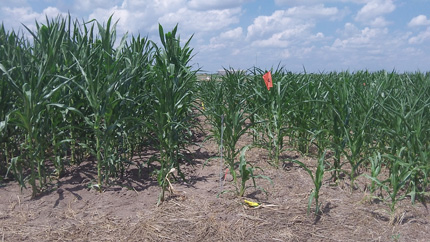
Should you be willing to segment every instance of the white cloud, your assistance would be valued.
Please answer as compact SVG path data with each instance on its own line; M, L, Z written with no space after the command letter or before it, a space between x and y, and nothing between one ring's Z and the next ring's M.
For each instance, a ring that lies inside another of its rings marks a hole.
M275 34L268 39L256 40L252 43L253 46L258 47L262 47L281 48L286 48L291 43L287 40L282 38L282 33L279 33Z
M386 14L390 13L394 11L396 7L393 2L392 0L370 0L359 10L355 18L356 21L361 22L368 24L376 24L376 26L385 26L387 23L383 17L382 16Z
M100 8L105 8L109 9L117 5L121 4L122 0L90 0L92 1L86 0L75 0L74 8L79 11L89 11L94 10Z
M236 44L241 42L243 37L242 34L243 34L243 30L241 27L237 27L237 28L223 32L217 36L210 39L210 44L204 46L205 49L209 49L213 50L227 47L228 46L233 46ZM238 52L238 51L239 50L235 51Z
M325 36L322 32L312 33L312 31L315 27L318 19L330 19L339 15L340 11L336 8L332 7L328 8L321 4L317 5L309 6L300 6L289 8L285 10L278 10L269 16L259 16L253 20L253 24L248 26L246 40L251 41L251 45L255 47L286 48L294 45L297 48L302 48L303 46L315 41L320 41L325 39ZM290 51L288 56L296 54L294 51Z
M286 30L273 34L270 38L266 39L262 39L256 40L252 43L252 45L262 47L270 47L275 48L279 47L283 48L287 47L290 43L294 41L294 42L300 39L304 39L305 37L309 35L308 30L313 26L309 24L303 24L301 25L295 25L294 27L286 29Z
M247 27L247 38L248 40L259 37L276 34L279 36L284 34L281 32L291 31L292 28L297 32L297 28L304 28L308 29L315 26L316 19L323 18L329 19L338 17L341 13L337 8L333 7L328 8L321 4L320 5L308 6L300 6L289 8L286 10L278 10L269 16L259 16L255 18L252 24ZM271 37L276 39L276 35Z
M89 15L89 19L95 19L101 23L106 23L109 17L113 14L112 20L114 23L118 21L117 26L117 30L119 33L121 35L127 32L136 32L139 26L135 25L141 20L139 15L135 15L128 10L117 6L115 6L109 9L97 8Z
M243 3L251 1L249 0L239 0L235 1L227 0L189 0L187 4L191 9L196 10L205 10L224 9L240 7Z
M407 51L408 43L408 38L410 37L410 33L400 32L401 31L391 32L387 27L381 28L365 27L362 29L357 28L353 23L346 23L343 30L338 32L337 37L331 46L321 48L322 52L326 54L324 58L328 58L328 60L337 60L338 65L349 69L351 66L355 69L369 68L372 70L384 69L385 68L391 69L395 67L404 68L406 67L398 64L404 62L403 57L413 55Z
M115 19L120 18L119 26L124 31L136 32L143 29L150 31L156 31L158 28L158 24L167 25L167 28L172 27L177 24L179 24L183 32L187 32L190 36L194 32L203 32L220 30L232 24L239 22L239 17L241 13L241 8L216 9L200 11L187 8L187 2L184 0L164 0L150 1L128 0L124 0L121 5L116 5L110 8L98 8L90 14L90 18L95 18L101 21L105 19L113 13Z
M330 17L338 15L339 11L338 8L334 7L326 7L322 4L318 4L320 5L308 6L298 6L290 8L286 11L285 10L285 15L287 16L299 18L309 18Z
M338 38L334 41L332 46L335 50L344 49L352 49L361 48L365 47L373 49L373 48L377 48L381 45L380 41L383 37L382 36L388 33L388 29L372 28L366 27L360 31L357 32L358 28L357 30L351 23L345 25L346 31L352 35L344 39Z
M49 19L55 18L60 15L65 15L67 14L62 12L58 9L53 7L47 7L40 13L35 12L31 7L25 7L21 8L17 7L12 8L8 7L1 7L1 16L3 23L7 26L16 30L21 28L23 24L32 30L35 30L36 27L35 22L36 21L40 23L46 23L46 16Z
M280 29L282 29L298 24L298 21L292 18L285 15L285 11L281 10L277 10L270 16L259 16L255 18L253 23L247 29L247 38L249 39L257 36L258 37L264 36L269 33L270 34Z
M430 25L430 19L426 19L428 18L424 15L419 15L415 17L411 19L411 20L408 24L409 27L422 26Z
M410 38L408 42L411 44L420 44L428 40L430 40L430 27L426 27L428 28L426 30L421 32L416 36Z
M194 32L198 31L201 32L210 32L220 30L225 28L231 25L239 22L239 17L241 13L241 8L226 9L220 10L196 11L185 8L180 8L175 12L171 12L164 15L159 18L159 22L162 24L173 24L180 23L183 28L189 31Z
M111 0L108 4L108 6L113 4L113 7L99 7L94 9L89 15L89 19L96 19L101 22L105 22L109 16L113 14L113 20L119 20L117 29L120 34L127 32L136 33L143 30L148 31L156 31L158 28L158 23L167 18L173 21L162 21L170 24L168 28L172 27L178 23L182 26L186 26L182 19L178 17L182 14L185 14L184 18L187 16L191 16L182 8L186 2L185 0L163 0L151 1L131 0L117 1ZM120 3L119 5L115 5L115 3Z
M348 22L344 24L344 29L342 30L337 30L337 33L346 38L354 35L360 32L360 30L353 24L354 23Z
M224 32L220 34L220 38L224 40L238 39L239 38L242 36L243 30L241 27L237 27L237 28Z
M386 19L385 18L380 16L381 17L377 17L370 22L370 26L375 27L383 27L387 26L390 22L386 21Z
M275 4L278 5L308 5L321 4L334 3L345 2L360 3L364 3L368 0L275 0Z

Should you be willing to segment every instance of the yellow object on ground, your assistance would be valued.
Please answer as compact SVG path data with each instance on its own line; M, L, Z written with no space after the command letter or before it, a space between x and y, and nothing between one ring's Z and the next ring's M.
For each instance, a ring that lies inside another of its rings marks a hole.
M244 200L245 203L251 207L257 207L261 205L259 203L246 200Z

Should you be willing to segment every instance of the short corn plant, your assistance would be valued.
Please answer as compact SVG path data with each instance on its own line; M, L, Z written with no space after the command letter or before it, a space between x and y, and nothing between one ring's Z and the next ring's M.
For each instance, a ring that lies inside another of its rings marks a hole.
M222 76L221 80L213 79L201 84L201 90L208 93L201 93L201 99L205 104L205 108L203 114L211 125L211 133L209 137L215 139L222 148L224 152L225 163L233 179L233 185L235 186L237 195L241 195L241 190L242 182L238 180L241 178L246 180L250 178L249 174L249 170L245 169L245 163L242 162L242 177L237 171L239 164L236 160L240 153L243 147L237 147L239 139L248 132L254 124L248 120L252 114L247 101L252 99L253 94L247 91L249 88L247 85L246 73L244 71L226 70L226 75Z
M289 94L289 105L288 116L287 133L290 145L302 154L308 154L313 141L318 144L318 149L323 150L327 142L325 125L327 123L326 118L325 100L326 94L320 83L315 79L317 76L310 74L300 74L288 78L290 89Z
M252 180L252 185L255 189L259 189L264 192L267 192L262 188L257 186L256 183L255 179L260 178L266 179L267 180L271 183L273 184L272 180L268 177L264 175L261 174L257 175L253 173L257 170L264 171L259 167L254 166L246 161L246 157L245 156L248 149L253 148L249 145L244 147L243 148L240 155L239 170L240 185L238 194L240 197L244 196L245 192L247 188L247 184L246 186L247 181Z
M390 205L389 205L391 213L394 214L396 208L396 204L401 200L405 198L409 194L405 193L399 195L402 189L406 190L407 186L410 181L411 176L416 168L412 168L410 164L403 162L401 158L401 154L404 149L401 149L396 156L384 154L382 157L386 158L391 162L390 169L390 173L389 177L385 180L381 181L373 174L370 176L366 174L364 175L368 178L375 184L382 189L388 194L391 201Z
M417 195L422 195L427 193L426 189L429 183L428 175L430 167L428 163L430 129L429 128L430 86L430 82L421 75L415 75L414 78L408 75L386 75L388 85L397 87L385 90L385 92L381 92L377 102L380 108L381 115L374 118L380 129L381 140L378 147L392 160L397 159L401 160L402 166L401 170L412 170L408 190L410 190L412 203L414 203Z
M327 128L330 130L331 138L331 145L334 151L334 156L332 168L331 167L333 181L337 181L342 170L341 156L346 146L345 131L349 125L349 121L351 116L350 100L349 93L347 90L346 82L341 79L337 80L335 79L339 77L330 77L328 76L321 82L328 91L328 98L327 103L329 116L328 118L330 127Z
M328 105L331 110L331 120L333 125L331 129L332 139L332 146L335 152L335 161L333 167L333 178L337 181L340 171L348 173L353 187L354 187L354 181L357 175L357 170L361 164L365 161L364 157L368 151L367 143L371 143L373 136L373 129L371 125L372 117L376 115L376 102L371 98L365 98L367 90L361 83L354 78L360 79L367 78L366 73L358 73L353 76L345 72L332 86L326 83L330 98ZM344 164L340 162L341 153L345 156L350 166L351 171L346 171L342 168Z
M312 172L305 164L297 160L290 160L293 162L301 166L310 176L313 182L314 186L314 188L311 193L309 197L308 204L308 215L310 211L310 208L314 199L315 199L315 213L317 216L320 212L319 193L321 186L322 188L322 183L325 170L324 161L325 163L325 156L326 152L324 152L320 157L318 161L317 168L314 175Z
M375 182L381 171L382 165L382 158L380 153L379 152L375 152L375 154L371 157L369 157L370 165L371 165L370 170L371 171L370 176L371 181L370 190L371 193L374 193L376 189L376 182Z
M287 129L286 125L288 122L287 114L289 110L288 104L289 104L288 86L287 75L284 75L282 68L277 70L273 74L273 89L267 90L263 83L262 75L265 74L260 70L256 69L253 73L254 77L253 81L254 85L253 91L255 92L255 96L250 104L257 111L253 120L256 124L253 129L254 137L256 134L260 137L255 137L255 143L268 151L271 164L277 167L279 166L280 156L285 149L284 142L284 138L287 134Z

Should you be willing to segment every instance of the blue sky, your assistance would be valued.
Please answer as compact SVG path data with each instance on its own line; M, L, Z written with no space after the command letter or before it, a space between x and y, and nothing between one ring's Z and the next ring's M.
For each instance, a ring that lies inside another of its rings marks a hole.
M263 0L92 0L0 0L0 19L7 29L22 29L22 23L33 29L35 20L44 23L46 14L49 18L69 13L74 17L85 20L95 19L104 23L110 15L114 13L114 19L119 19L117 30L120 37L125 34L149 36L151 40L158 40L158 23L162 24L165 30L171 30L178 22L181 39L185 40L194 34L191 45L194 49L195 56L193 62L195 66L211 73L223 68L247 69L256 66L263 69L269 69L280 64L288 70L295 72L303 72L303 67L308 72L352 71L365 70L375 71L383 69L399 71L430 71L430 0Z

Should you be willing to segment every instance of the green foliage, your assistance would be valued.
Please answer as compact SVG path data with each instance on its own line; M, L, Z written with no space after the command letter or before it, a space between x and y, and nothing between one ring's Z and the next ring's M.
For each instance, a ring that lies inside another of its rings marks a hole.
M322 188L322 183L325 170L325 164L324 166L326 152L323 152L323 153L318 160L317 168L314 175L312 172L305 164L297 160L290 160L293 162L301 166L310 176L313 182L314 186L314 188L311 193L309 197L308 204L308 214L313 201L315 198L315 213L317 216L320 212L319 193L321 186Z
M229 171L233 178L233 183L236 188L238 195L243 195L244 189L244 183L249 179L248 170L240 170L242 182L238 181L237 164L236 160L243 147L237 147L239 139L248 132L254 123L249 122L249 117L253 114L249 106L249 100L253 99L253 94L246 92L248 85L245 71L226 70L226 75L221 77L221 80L214 79L201 83L201 93L200 98L205 104L205 109L203 112L207 120L211 125L211 134L208 136L215 139L222 148L225 154L225 163L228 167Z
M33 197L47 185L48 179L54 174L61 177L66 166L72 164L78 164L88 155L96 157L98 174L96 187L101 188L109 179L124 171L124 166L133 155L129 144L143 142L139 140L130 140L131 133L144 136L147 131L146 124L138 119L147 116L148 106L138 105L146 96L147 90L143 84L152 63L152 45L144 38L134 38L130 45L126 44L126 36L119 42L119 46L115 48L116 36L115 26L111 16L105 26L97 22L98 34L95 29L95 21L80 23L69 18L46 19L46 24L41 25L36 22L36 31L27 30L34 39L33 44L13 32L7 33L2 25L0 29L1 81L1 115L0 132L1 136L0 143L5 150L1 154L1 172L14 175L23 188L28 181L33 190ZM135 112L137 106L143 111ZM139 55L132 54L140 50Z
M391 164L390 169L390 175L387 179L382 181L377 178L373 173L372 176L366 175L371 181L375 183L380 187L387 192L391 200L390 209L392 214L394 213L397 202L403 199L407 195L405 194L399 196L399 192L405 187L410 180L411 176L416 168L411 169L409 164L403 162L399 157L402 151L396 156L392 155L384 155L385 158L389 159Z
M60 91L71 79L60 75L57 71L57 60L61 58L61 41L63 40L65 32L65 21L58 20L51 22L47 21L47 25L37 26L37 33L29 32L33 35L35 44L32 48L28 43L22 39L18 42L12 41L7 43L3 53L9 58L0 65L0 69L3 73L2 82L5 82L7 86L2 87L9 88L15 104L11 105L11 109L7 109L3 126L10 126L22 133L23 137L19 141L20 153L9 156L10 162L10 169L15 175L21 185L25 187L25 182L26 178L25 174L28 169L30 174L28 181L32 188L32 196L34 197L47 182L47 168L45 164L46 155L45 153L49 144L45 138L50 126L49 113L49 106L56 105L60 98L56 93ZM14 53L7 53L10 49L15 47ZM12 32L12 39L17 38Z
M158 145L159 156L158 160L161 166L158 172L158 182L161 187L161 191L158 203L164 200L164 193L168 186L167 178L168 172L175 167L179 174L184 178L179 167L179 162L184 159L182 152L186 149L186 145L190 143L192 132L192 128L195 126L193 122L193 108L196 85L196 71L191 71L189 64L192 57L192 50L189 46L191 38L181 48L179 37L176 37L177 25L171 32L165 33L161 25L159 25L159 33L162 45L162 48L156 48L155 59L155 65L153 68L153 74L151 94L151 105L154 111L150 121L150 129L156 136L156 141Z
M373 193L375 192L376 188L376 182L377 178L381 171L382 165L382 158L380 153L378 152L377 152L371 157L369 157L371 167L370 168L371 171L370 176L368 175L372 181L370 187L370 192Z
M266 179L267 180L273 184L272 180L268 177L261 174L257 175L255 173L256 170L264 171L259 167L254 166L246 161L246 151L250 148L251 148L248 144L248 146L243 147L240 156L240 160L238 168L239 172L240 184L239 191L238 195L242 197L245 193L247 187L246 184L248 180L252 180L253 187L256 189L260 189L264 192L267 192L265 190L257 186L256 183L255 179L260 178Z
M288 115L291 109L291 98L294 92L290 87L291 80L289 79L293 75L284 75L282 68L278 68L272 75L273 89L269 90L266 89L264 82L261 81L261 77L264 73L262 70L254 69L252 83L253 85L251 90L255 93L255 95L252 100L248 102L253 109L257 110L254 116L250 117L252 122L256 124L254 128L255 144L269 151L269 156L271 160L271 164L278 167L281 153L285 150L284 139L287 135L289 130L286 125L289 123Z

